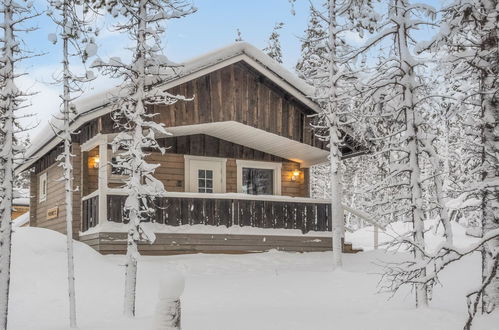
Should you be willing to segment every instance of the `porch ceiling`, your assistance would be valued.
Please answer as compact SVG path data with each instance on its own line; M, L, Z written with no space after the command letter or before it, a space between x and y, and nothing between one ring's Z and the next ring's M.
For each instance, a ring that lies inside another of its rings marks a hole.
M328 151L289 139L257 128L233 121L223 121L225 122L205 123L205 124L171 127L166 129L175 136L181 136L197 134L204 134L228 141L261 151L300 163L302 167L306 167L327 161Z

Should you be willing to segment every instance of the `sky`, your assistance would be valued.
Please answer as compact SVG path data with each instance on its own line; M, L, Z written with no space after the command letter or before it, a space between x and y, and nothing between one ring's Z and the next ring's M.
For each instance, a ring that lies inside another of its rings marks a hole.
M179 63L202 54L233 43L237 36L237 28L241 31L243 40L261 49L266 46L269 35L277 22L284 22L284 27L280 32L284 66L292 72L299 57L301 43L300 38L304 33L308 22L310 5L308 0L296 0L293 16L291 6L288 0L192 0L198 12L181 19L170 21L163 41L167 56L172 60ZM29 23L39 29L24 36L24 47L42 55L23 62L19 68L28 74L18 79L18 87L38 93L31 98L32 106L26 110L35 115L26 121L26 125L34 127L29 134L32 138L45 129L47 121L58 111L60 102L59 96L61 88L51 83L54 73L60 71L61 59L59 46L51 44L48 40L48 34L58 32L49 17L43 14ZM102 30L96 44L100 47L97 56L105 60L113 56L117 56L126 59L129 53L125 48L132 41L110 29L112 18L105 16L96 20L96 25ZM90 96L113 86L119 83L99 75L96 80L85 86L85 95ZM34 0L35 7L40 11L46 9L47 0ZM359 42L358 38L351 34L352 43ZM434 2L437 0L427 0L423 2Z

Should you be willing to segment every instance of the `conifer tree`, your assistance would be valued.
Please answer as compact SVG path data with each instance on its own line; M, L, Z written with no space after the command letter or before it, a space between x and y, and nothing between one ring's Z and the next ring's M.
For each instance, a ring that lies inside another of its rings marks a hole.
M285 23L279 22L277 23L276 23L270 36L267 45L263 50L266 54L275 60L279 63L282 63L282 52L281 47L279 30L283 28Z

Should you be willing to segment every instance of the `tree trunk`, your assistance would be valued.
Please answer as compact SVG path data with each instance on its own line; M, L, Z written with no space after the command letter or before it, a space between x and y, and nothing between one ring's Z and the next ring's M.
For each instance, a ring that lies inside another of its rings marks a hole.
M133 143L130 148L131 154L131 176L127 184L129 192L126 202L126 208L129 213L129 226L127 244L125 289L124 308L124 314L129 317L135 316L136 291L137 271L138 244L141 235L140 226L142 220L141 207L141 196L138 189L142 184L142 178L141 167L144 159L139 159L139 155L143 155L142 148L143 130L142 126L143 122L142 116L145 114L144 101L146 90L146 76L145 72L146 64L146 54L147 0L140 0L137 16L138 23L136 45L136 53L135 64L137 68L138 75L135 81L136 85L136 102L135 111L133 119Z
M64 30L63 33L63 106L64 128L63 134L64 140L64 163L63 167L64 171L65 189L66 228L67 242L68 285L70 328L77 328L76 315L75 282L73 243L73 169L71 157L71 143L70 116L70 90L69 81L71 78L71 74L69 70L69 52L68 47L69 41L69 37ZM63 22L62 26L67 26L68 22L68 11L70 10L67 0L65 0L63 6Z
M13 28L13 15L14 5L11 0L6 0L4 3L4 41L4 54L5 62L2 71L4 72L2 89L5 96L0 109L0 115L3 121L3 131L0 132L0 136L2 148L0 151L0 163L2 174L1 178L0 213L1 220L0 229L0 330L7 330L10 279L12 219L11 218L13 191L14 155L14 111L16 107L15 100L15 95L17 92L14 81L14 51L13 47L17 47L14 42L15 38Z
M329 128L330 170L331 207L332 213L331 215L332 223L333 265L335 268L342 267L342 250L344 231L344 217L342 203L341 166L340 136L338 128L339 120L336 114L337 110L337 97L336 74L338 70L336 57L337 41L336 0L329 0L329 43L330 50L329 69L329 82L330 86L329 93L328 107L327 111Z
M419 156L421 155L418 127L422 121L415 104L416 95L415 90L417 84L414 69L410 63L414 63L408 45L409 43L407 34L408 28L404 25L407 20L407 15L411 15L411 11L404 11L408 7L408 3L399 3L395 0L395 9L399 17L398 22L405 22L397 28L397 41L400 70L404 75L400 80L404 82L403 91L404 89L402 105L405 112L407 149L408 157L409 183L411 199L411 206L410 214L413 226L413 239L416 247L413 246L415 262L424 262L424 256L423 252L425 248L424 233L424 216L422 207L423 201L423 197L421 183L421 172L419 160ZM416 294L416 307L428 306L427 284L417 284L415 288ZM421 276L425 277L425 271Z
M499 113L499 53L497 49L499 45L499 32L496 27L495 32L492 28L484 37L482 44L483 53L487 54L485 60L491 65L482 71L481 80L481 107L482 169L482 227L484 234L499 227L499 146L498 135ZM490 312L499 307L499 270L495 278L485 291L482 307L483 312ZM487 243L482 254L483 259L482 278L484 279L491 273L493 265L497 265L493 259L497 257L497 249L499 249L499 237ZM497 9L497 1L484 1L487 12L493 13Z

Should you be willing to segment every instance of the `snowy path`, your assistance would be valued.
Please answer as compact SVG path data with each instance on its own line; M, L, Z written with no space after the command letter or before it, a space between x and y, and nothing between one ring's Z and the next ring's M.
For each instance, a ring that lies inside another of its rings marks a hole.
M378 269L372 263L379 259L398 258L402 255L387 255L381 252L370 252L345 256L345 270L332 272L330 253L291 254L274 252L249 255L194 255L167 257L142 257L139 268L137 319L129 320L121 317L124 277L122 267L124 256L101 256L83 244L76 243L75 249L78 320L81 330L140 329L152 329L152 316L157 300L158 279L164 267L174 267L186 275L186 288L183 298L183 330L343 329L381 329L385 330L416 329L461 329L465 318L464 293L479 282L479 256L474 256L450 268L442 276L443 288L436 288L432 309L415 312L411 295L401 293L388 302L386 295L376 294L376 286L379 276L374 274ZM10 330L52 330L67 329L66 267L64 236L48 230L33 228L18 228L14 237ZM484 325L480 329L492 329Z

